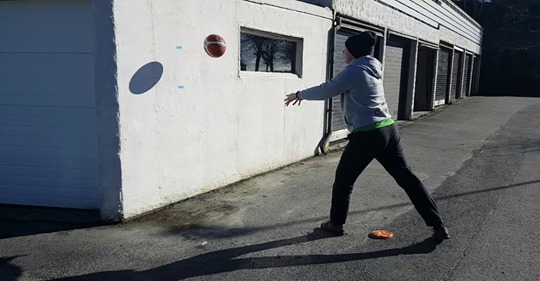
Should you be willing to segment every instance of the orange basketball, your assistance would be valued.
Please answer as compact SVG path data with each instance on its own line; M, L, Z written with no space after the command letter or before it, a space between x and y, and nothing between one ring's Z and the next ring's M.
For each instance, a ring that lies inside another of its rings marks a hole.
M223 56L226 51L226 43L224 39L220 36L216 34L211 34L206 37L204 43L204 48L206 52L210 57L217 58Z
M371 232L369 236L370 238L379 239L388 239L393 237L393 233L391 231L385 230L375 230Z

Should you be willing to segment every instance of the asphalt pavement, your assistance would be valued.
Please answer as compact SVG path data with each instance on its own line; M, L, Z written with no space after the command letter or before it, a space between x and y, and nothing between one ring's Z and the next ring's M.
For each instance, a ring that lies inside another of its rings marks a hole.
M540 280L540 245L538 238L540 225L540 98L500 97L467 97L415 121L400 123L403 146L412 168L433 194L453 238L439 243L430 238L431 230L425 226L404 193L378 163L373 162L358 179L353 192L345 236L333 237L314 229L328 218L333 177L341 152L336 151L324 156L315 157L263 175L186 200L154 213L123 224L101 225L92 212L4 207L0 207L0 281L29 280L150 280L154 281L195 280ZM375 240L367 237L373 229L389 229L395 233L391 240Z

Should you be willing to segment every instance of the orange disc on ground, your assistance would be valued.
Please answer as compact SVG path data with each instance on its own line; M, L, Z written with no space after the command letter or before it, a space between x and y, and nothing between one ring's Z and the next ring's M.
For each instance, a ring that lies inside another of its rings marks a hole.
M391 231L385 230L375 230L371 232L369 236L370 238L379 239L388 239L393 237L393 233Z

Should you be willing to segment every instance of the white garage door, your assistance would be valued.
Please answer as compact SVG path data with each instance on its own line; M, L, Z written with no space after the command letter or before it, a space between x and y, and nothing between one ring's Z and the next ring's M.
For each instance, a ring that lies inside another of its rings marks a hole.
M93 63L93 23L91 1L73 0L23 0L0 2L0 203L90 209L99 207L96 120Z
M451 50L445 48L441 48L439 52L438 65L435 100L435 105L440 105L445 103L448 90L449 78L449 73L451 62Z
M401 95L404 52L404 46L396 42L388 41L387 44L385 54L385 61L383 83L388 108L393 119L398 119L399 115L398 113L400 97Z

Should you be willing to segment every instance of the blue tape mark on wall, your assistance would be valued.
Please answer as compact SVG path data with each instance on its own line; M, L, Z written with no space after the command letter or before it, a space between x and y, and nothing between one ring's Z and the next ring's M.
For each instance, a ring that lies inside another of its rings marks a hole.
M185 86L184 88L184 85L180 85L179 84L178 89L183 90L184 90Z
M181 46L176 46L176 49L179 50L183 49L183 47Z

